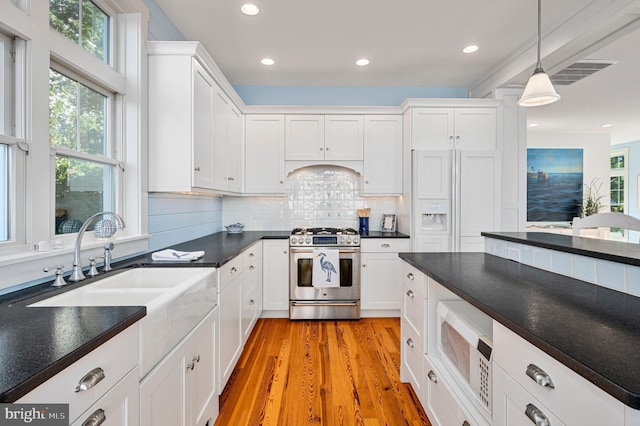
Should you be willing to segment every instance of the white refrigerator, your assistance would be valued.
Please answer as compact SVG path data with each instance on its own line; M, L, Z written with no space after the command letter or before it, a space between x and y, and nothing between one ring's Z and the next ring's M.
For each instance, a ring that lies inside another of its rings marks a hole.
M501 198L501 159L499 150L471 150L452 149L448 150L412 150L412 188L411 227L413 250L419 252L484 251L483 231L496 231L500 229Z

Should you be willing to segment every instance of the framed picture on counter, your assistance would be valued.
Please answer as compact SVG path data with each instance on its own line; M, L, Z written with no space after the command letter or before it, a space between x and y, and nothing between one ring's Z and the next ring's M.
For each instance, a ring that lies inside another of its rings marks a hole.
M384 232L395 232L396 230L396 214L383 214L381 231Z

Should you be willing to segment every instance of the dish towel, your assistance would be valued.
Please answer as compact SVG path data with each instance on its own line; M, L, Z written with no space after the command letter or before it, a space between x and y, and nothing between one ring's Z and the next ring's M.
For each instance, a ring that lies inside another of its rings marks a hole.
M203 251L199 251L189 252L179 251L171 249L166 249L152 253L152 260L155 261L178 262L189 262L200 258L206 253Z
M325 249L314 250L313 255L312 282L313 287L319 288L336 287L340 286L339 250Z

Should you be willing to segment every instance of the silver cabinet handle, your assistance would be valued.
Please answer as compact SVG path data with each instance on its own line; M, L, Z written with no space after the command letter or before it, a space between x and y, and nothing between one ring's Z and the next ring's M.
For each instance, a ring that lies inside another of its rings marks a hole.
M75 393L88 390L92 388L100 382L105 378L104 370L100 366L88 372L85 376L81 378L75 389Z
M414 292L412 290L408 290L406 293L407 296L411 298L414 298Z
M532 404L528 404L526 407L525 414L536 426L550 426L550 423L548 419L541 410L536 407L536 406Z
M323 151L323 147L320 147L320 151Z
M252 270L254 270L256 268L252 265L250 265L249 269Z
M386 243L381 244L381 247L384 248L389 248L390 246L390 244Z
M199 172L201 169L198 165L197 168L196 166L194 170Z
M250 258L254 258L256 256L252 253L250 253L249 256Z
M329 151L329 147L325 147L325 151Z
M413 280L414 280L414 275L412 273L408 273L407 276L408 279Z
M249 305L253 305L255 302L252 298L249 302Z
M237 272L237 268L236 267L232 267L230 271L231 274L232 272L232 274L236 272Z
M195 367L195 363L193 362L189 362L186 367L186 370L193 370Z
M105 413L103 409L98 409L92 413L82 424L82 426L98 426L102 424L106 421L106 417Z
M462 426L470 426L470 423L469 422L465 420L462 424Z
M406 342L409 347L414 348L415 345L412 339L410 338L406 340L408 341Z
M526 371L526 374L539 385L543 387L548 387L554 389L554 385L549 375L543 370L537 366L533 364L529 364Z
M438 379L436 375L433 371L434 370L430 370L427 375L430 381L431 381L434 383L438 383Z

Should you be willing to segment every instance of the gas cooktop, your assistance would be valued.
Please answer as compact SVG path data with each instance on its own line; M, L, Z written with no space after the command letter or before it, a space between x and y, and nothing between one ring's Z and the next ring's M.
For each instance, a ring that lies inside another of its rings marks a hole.
M290 237L290 246L303 247L327 247L336 246L359 247L360 243L358 231L352 228L320 227L315 227L311 228L294 228Z

